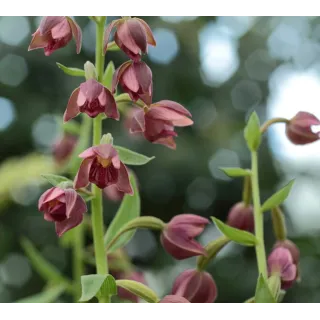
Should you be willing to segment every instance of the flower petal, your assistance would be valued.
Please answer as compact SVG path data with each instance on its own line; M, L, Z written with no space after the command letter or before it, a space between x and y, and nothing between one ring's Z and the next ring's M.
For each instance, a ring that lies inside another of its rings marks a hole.
M116 150L115 150L111 144L102 144L92 147L93 150L95 154L99 156L104 159L108 159L118 155Z
M82 42L82 33L81 29L77 23L71 18L70 17L66 17L67 20L71 28L73 37L75 41L76 45L76 53L79 54L81 50Z
M87 149L80 154L79 157L84 159L94 157L96 156L96 154L93 148L94 147L91 147Z
M40 197L38 201L38 209L39 211L43 211L43 206L46 201L47 203L47 200L46 200L53 191L54 191L55 187L53 187L49 189L43 193Z
M78 214L74 214L68 219L64 220L60 222L56 222L55 224L56 230L57 235L60 237L66 232L71 229L77 226L82 222L83 218L83 214L82 214L79 212L76 213Z
M69 36L67 35L71 35L71 29L67 20L65 19L51 29L51 34L53 39L61 39L67 37Z
M56 199L63 195L64 195L64 190L60 188L56 187L53 187L48 190L40 197L38 205L39 207L39 211L43 211L41 209L43 205L44 204L51 201Z
M86 187L89 183L89 174L90 170L93 160L94 159L90 158L88 159L84 159L81 164L77 174L74 180L74 189L78 189Z
M161 101L154 103L151 107L155 106L160 107L171 109L179 113L189 117L192 117L191 113L185 108L180 104L176 102L169 100L161 100Z
M138 108L134 108L132 114L132 116L130 122L130 132L133 133L140 132L144 132L146 128L145 125L145 114L143 110Z
M105 115L109 118L116 119L114 120L119 120L120 116L114 97L111 93L107 88L104 88L104 90L106 98L105 111Z
M153 46L156 46L156 42L153 36L152 30L151 29L147 23L143 20L139 18L133 18L139 21L141 23L142 23L146 31L148 45L149 44Z
M65 113L63 118L64 122L66 122L77 116L80 113L79 108L77 102L78 96L80 89L81 88L76 88L72 93L69 99Z
M190 303L186 298L176 295L168 295L166 296L158 302L161 303Z
M67 189L65 190L66 208L66 214L67 218L70 218L72 212L76 202L77 196L78 195L76 191L72 189Z
M123 84L130 90L134 92L138 92L139 88L140 88L140 84L136 76L134 65L135 64L131 64L125 71L123 74L121 79L120 80L121 84Z
M94 79L90 79L80 84L80 90L86 98L87 101L91 102L99 97L99 96L104 89L103 85Z
M144 54L147 50L147 36L146 31L143 25L137 20L133 18L126 21L131 37L134 41L136 45L140 48L140 49Z
M132 37L130 30L130 25L129 27L128 21L124 21L118 24L116 33L118 38L122 43L122 44L135 54L139 54L141 50L139 46L137 45Z
M129 175L126 166L121 162L120 161L120 166L118 179L117 186L118 190L130 195L133 195L133 190L129 179Z
M117 20L113 20L108 26L105 31L104 36L104 46L103 50L104 54L106 54L110 36L112 29L122 20L118 19Z
M135 77L137 80L139 85L143 92L148 93L149 91L149 89L152 84L152 73L151 69L147 66L147 64L141 61L139 62L133 63L132 67L133 67L135 75Z
M46 47L48 45L48 41L50 38L50 36L46 35L40 35L40 31L38 28L35 33L32 35L32 39L30 44L28 48L28 52L29 51L37 49Z
M41 21L39 26L40 34L43 35L51 31L52 27L53 28L64 20L65 20L65 17L63 16L45 16Z
M130 61L126 61L128 62L123 63L114 73L112 81L112 87L111 92L114 94L116 90L116 88L122 75L126 69L130 66L132 62Z

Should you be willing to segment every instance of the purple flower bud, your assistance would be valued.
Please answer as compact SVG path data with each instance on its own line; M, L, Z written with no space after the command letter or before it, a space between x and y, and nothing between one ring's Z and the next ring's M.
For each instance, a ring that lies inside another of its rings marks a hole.
M281 281L281 285L282 289L287 289L292 286L297 276L297 266L293 263L293 258L289 250L283 247L276 247L271 253L268 258L268 270L270 275L275 274L279 274Z
M139 109L134 113L132 114L130 130L133 133L143 133L146 139L152 143L164 145L172 149L177 148L174 139L178 134L174 131L174 126L181 127L193 125L193 121L187 117L192 117L188 110L178 103L168 100L163 100L153 104L147 109Z
M288 249L290 251L293 261L294 264L298 265L300 260L300 251L296 245L291 241L287 239L282 241L277 241L275 245L274 244L274 248L276 248L280 247Z
M319 132L314 133L312 130L312 126L320 125L320 120L312 114L307 112L298 112L296 116L292 118L286 126L286 134L288 138L293 144L300 145L308 144L317 141L319 138Z
M63 235L67 231L75 227L81 223L83 219L83 214L87 211L87 207L85 202L80 195L78 195L76 191L72 189L62 189L57 187L53 187L42 194L40 198L38 203L38 207L39 211L44 212L44 219L48 221L55 222L56 232L59 237Z
M191 303L188 300L183 297L175 295L168 295L166 296L158 302L161 303Z
M227 223L229 226L242 230L250 232L254 232L254 219L253 208L251 205L247 206L242 202L238 202L240 203L235 204L230 210L228 214Z
M81 84L78 88L73 91L69 99L66 110L64 114L64 121L66 122L75 117L80 113L86 113L89 117L94 118L98 115L102 113L108 117L114 119L119 120L119 112L117 108L116 103L113 96L110 91L101 84L94 79L90 79L85 82Z
M29 51L41 48L43 48L46 56L48 56L58 49L64 47L71 41L72 37L74 37L76 44L76 50L79 54L81 49L82 34L81 29L75 21L69 17L59 16L47 16L42 19L39 27L33 35L31 42L28 49Z
M120 280L120 279L127 280L131 280L139 282L146 285L147 284L143 273L141 272L135 271L133 271L129 273L117 273L116 278ZM118 296L122 299L131 301L136 303L140 300L139 299L136 295L121 287L118 287Z
M100 188L103 189L111 185L115 185L119 191L133 195L133 191L126 166L121 162L117 152L111 144L100 144L100 145L89 148L79 155L79 157L84 159L81 164L74 181L74 188L78 189L86 187L90 182L96 185Z
M112 93L115 93L116 88L119 82L124 92L128 93L132 101L136 101L140 99L146 104L149 105L152 103L152 90L153 86L152 81L152 74L151 70L147 65L147 64L141 61L136 62L128 61L120 66L115 72L113 76L112 87Z
M161 242L165 250L176 259L180 260L199 255L206 255L206 252L202 245L195 241L194 238L200 234L204 229L205 225L209 223L208 219L196 215L190 214L182 214L174 217L166 226L161 235Z
M69 134L64 134L62 138L55 142L52 148L52 151L55 162L59 165L63 164L68 160L77 144L78 138L79 137Z
M138 18L123 18L121 19L115 20L110 23L105 32L104 39L104 51L106 53L111 31L115 26L116 30L114 39L119 48L125 53L134 61L140 61L142 53L147 53L147 45L149 44L155 47L156 43L151 30L147 23L143 20Z
M215 282L210 274L206 272L193 269L189 269L181 273L176 279L174 283L173 288L171 294L179 296L186 298L189 302L194 303L212 303L216 300L217 296L217 288Z

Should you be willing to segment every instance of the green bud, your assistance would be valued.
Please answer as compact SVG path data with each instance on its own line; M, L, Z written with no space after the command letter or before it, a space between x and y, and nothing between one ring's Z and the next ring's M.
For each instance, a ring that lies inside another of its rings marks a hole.
M97 79L97 75L95 67L90 61L88 61L84 64L85 76L86 80L93 79Z

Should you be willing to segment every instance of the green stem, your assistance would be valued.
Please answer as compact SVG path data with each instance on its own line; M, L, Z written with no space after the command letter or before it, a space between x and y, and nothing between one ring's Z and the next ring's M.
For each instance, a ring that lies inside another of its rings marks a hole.
M92 186L92 191L95 197L91 202L92 208L92 226L94 246L96 265L96 273L104 275L108 273L108 269L107 260L104 247L104 230L103 215L102 194L102 190L95 185ZM104 30L105 20L106 22L106 17L101 17L96 24L96 60L95 62L98 79L98 81L102 81L104 65L104 58L102 53ZM93 145L99 145L102 134L102 118L99 116L93 120ZM110 302L108 297L103 297L99 299L99 303L103 303Z
M249 176L245 176L244 178L243 189L243 193L242 198L245 205L247 208L251 203L252 194L251 185L251 177Z
M73 277L75 285L74 300L76 302L78 302L81 295L81 285L80 281L81 277L84 273L84 264L82 254L83 254L84 242L84 226L85 225L81 224L75 228L74 230L73 257Z
M291 121L285 118L274 118L269 120L268 120L261 126L260 131L262 134L266 132L269 127L273 124L278 123L286 123L286 124L290 122Z
M256 250L257 261L259 273L267 280L267 269L265 248L264 241L264 235L263 214L261 210L260 196L259 192L258 169L258 157L256 151L251 151L252 171L251 179L252 189L252 193L254 210L255 233L258 243L255 248Z

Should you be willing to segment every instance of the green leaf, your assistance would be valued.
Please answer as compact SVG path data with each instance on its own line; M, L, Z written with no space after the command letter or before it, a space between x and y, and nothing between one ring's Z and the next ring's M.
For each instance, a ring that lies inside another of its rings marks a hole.
M261 141L260 124L259 118L256 112L253 112L250 117L246 126L244 130L244 136L247 143L248 147L251 151L255 151L257 150L259 146Z
M140 214L140 197L135 178L131 173L130 176L130 181L133 187L134 195L132 196L126 194L123 199L121 204L105 235L104 240L105 246L107 246L122 228L130 221L141 215ZM133 236L136 230L133 230L122 235L118 240L113 246L109 248L109 253L119 248L124 246Z
M269 288L272 295L277 302L280 294L281 288L281 280L279 275L277 274L270 276L267 281L268 285Z
M112 82L113 75L115 71L115 67L113 61L110 61L107 66L104 73L103 77L102 84L110 90L111 90Z
M262 208L261 207L262 212L270 210L282 204L289 194L294 182L294 180L291 180L290 182L281 189L274 194L263 203Z
M148 157L144 155L140 154L125 148L118 146L114 146L118 153L121 161L125 164L130 165L142 165L146 164L155 158L156 157Z
M81 281L82 293L81 297L79 301L83 302L91 300L94 297L107 296L105 295L111 296L117 294L117 289L115 279L110 275L104 275L95 274L91 275L87 275L81 276Z
M65 291L66 287L63 283L62 285L55 286L40 293L29 297L24 298L15 302L16 303L50 303L55 302L60 295Z
M27 238L21 238L21 245L25 253L29 259L33 267L42 278L53 283L60 284L70 285L69 279L65 279L58 269L45 259Z
M272 295L272 294L268 285L268 284L262 275L260 273L258 280L255 295L255 303L276 303L276 301Z
M131 280L116 280L117 287L121 287L127 290L146 301L147 302L152 303L156 303L160 300L159 299L155 292L145 285L139 282Z
M221 170L228 176L231 177L240 177L249 176L251 175L251 171L249 169L235 168L229 167L231 168L224 167L218 168Z
M220 231L228 238L233 241L242 245L249 246L254 246L257 244L257 240L255 236L252 233L228 226L218 219L214 217L210 217Z
M72 181L65 177L57 175L51 174L42 174L41 176L45 179L51 184L54 186L56 186L61 183L64 182L71 182L72 184Z
M75 68L73 68L67 67L59 63L57 63L57 66L66 74L72 76L81 77L85 77L85 71L81 69Z

